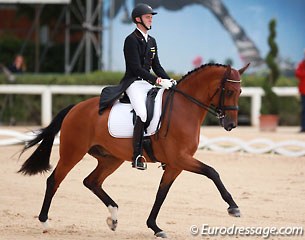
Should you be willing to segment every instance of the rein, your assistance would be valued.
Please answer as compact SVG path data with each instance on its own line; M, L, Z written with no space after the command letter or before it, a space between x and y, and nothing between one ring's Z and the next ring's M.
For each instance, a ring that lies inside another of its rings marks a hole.
M206 110L210 113L217 117L218 117L218 115L214 108L207 105L201 102L195 98L189 95L178 89L174 88L172 88L173 92L176 92L181 94L182 95L190 101L202 108ZM218 90L217 90L215 94L216 96L216 94Z
M165 115L167 109L169 106L169 116L167 124L167 128L164 136L165 138L167 134L170 126L170 122L173 105L173 101L174 93L179 93L193 103L209 112L219 119L221 119L225 117L225 111L228 110L237 110L240 108L237 106L226 106L224 105L225 95L224 97L225 91L225 82L241 83L241 80L238 80L228 79L229 76L231 71L231 67L229 66L228 66L221 81L221 85L220 86L215 92L212 96L210 100L212 100L216 95L221 88L221 91L218 105L217 107L206 105L208 104L203 103L190 95L180 90L175 86L169 89L168 94L166 98L164 106L164 110L161 115L157 126L157 131L158 129L159 131L161 122ZM157 137L158 135L158 130L156 135Z

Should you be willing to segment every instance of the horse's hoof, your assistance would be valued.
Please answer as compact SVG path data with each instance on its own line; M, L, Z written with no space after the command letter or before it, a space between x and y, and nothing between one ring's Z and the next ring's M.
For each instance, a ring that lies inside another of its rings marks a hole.
M113 218L108 217L106 220L106 222L109 227L112 231L115 231L117 227L118 223L118 221L116 220L111 219Z
M50 227L47 219L45 222L41 222L43 229L43 233L47 233Z
M163 231L159 232L154 235L157 237L163 238L167 238L167 236L165 232Z
M240 217L241 216L239 208L228 208L228 214L231 216L236 217Z

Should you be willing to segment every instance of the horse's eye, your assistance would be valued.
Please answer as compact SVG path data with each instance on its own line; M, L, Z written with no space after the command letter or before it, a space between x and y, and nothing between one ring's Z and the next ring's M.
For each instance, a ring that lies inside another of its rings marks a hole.
M226 96L229 97L231 97L233 95L234 91L230 90L227 90L226 92Z

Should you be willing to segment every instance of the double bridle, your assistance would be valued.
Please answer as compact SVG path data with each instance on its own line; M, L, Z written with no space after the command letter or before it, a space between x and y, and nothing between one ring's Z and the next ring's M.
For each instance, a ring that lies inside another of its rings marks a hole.
M190 101L202 108L206 110L215 116L220 120L224 118L225 116L225 111L228 110L238 110L239 108L238 106L232 105L226 106L225 103L225 83L228 82L237 83L241 83L241 80L235 80L229 79L229 76L231 71L231 67L227 65L227 68L221 81L220 85L210 99L210 102L217 95L218 91L222 90L221 91L219 98L218 105L217 107L211 106L204 103L203 103L190 95L178 89L177 88L178 84L170 89L167 96L164 104L164 108L160 117L159 122L156 130L160 129L160 124L164 117L168 107L169 107L169 116L167 124L167 129L164 136L166 136L170 125L171 114L173 106L173 97L176 92L182 95L188 99Z
M172 88L173 92L178 92L189 100L194 103L200 107L205 109L219 119L221 119L225 117L225 111L228 110L239 110L239 107L235 105L230 105L226 106L225 103L225 82L241 83L241 80L233 80L228 78L230 74L231 70L231 66L228 66L226 72L225 72L220 85L210 99L210 102L217 95L218 91L222 91L221 92L219 96L218 106L214 107L206 104L189 95L178 89L176 87Z

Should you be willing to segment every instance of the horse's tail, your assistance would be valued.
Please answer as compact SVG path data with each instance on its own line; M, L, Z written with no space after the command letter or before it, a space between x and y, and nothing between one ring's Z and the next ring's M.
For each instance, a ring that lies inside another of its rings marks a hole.
M20 155L25 151L30 148L37 144L41 141L40 145L37 148L27 160L23 164L21 168L17 173L22 173L26 175L34 175L38 173L42 173L51 170L50 161L50 155L54 140L56 134L60 131L63 120L74 105L70 105L59 112L52 121L46 128L41 129L35 138L26 142L25 146L22 151Z

